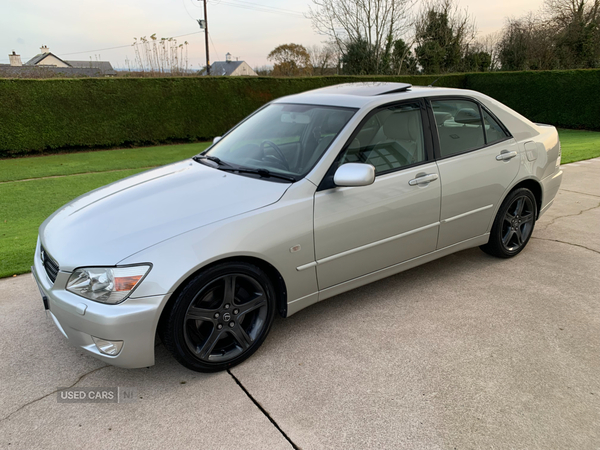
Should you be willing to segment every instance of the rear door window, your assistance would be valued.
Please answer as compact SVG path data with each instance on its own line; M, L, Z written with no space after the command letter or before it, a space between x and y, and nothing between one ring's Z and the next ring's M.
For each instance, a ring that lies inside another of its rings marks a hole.
M470 100L454 99L449 100L435 100L431 101L437 127L440 146L440 153L442 158L466 152L486 146L483 119L480 112L479 104Z

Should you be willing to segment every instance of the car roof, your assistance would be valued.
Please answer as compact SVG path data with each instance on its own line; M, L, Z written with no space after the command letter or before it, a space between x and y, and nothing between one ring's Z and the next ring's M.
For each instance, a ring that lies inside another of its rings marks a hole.
M404 83L382 82L362 82L358 83L345 83L321 88L276 99L273 103L290 103L323 105L344 107L359 108L408 99L429 96L457 95L478 96L476 92L461 89L414 86Z

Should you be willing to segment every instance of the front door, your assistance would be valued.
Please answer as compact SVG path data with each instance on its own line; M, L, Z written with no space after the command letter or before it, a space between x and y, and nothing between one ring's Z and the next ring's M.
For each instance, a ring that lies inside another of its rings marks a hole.
M423 110L420 102L410 102L378 109L362 123L338 164L350 162L360 162L373 165L376 170L376 179L372 185L360 187L334 187L318 191L315 195L314 224L318 282L321 290L430 252L435 250L438 236L441 188L437 166L432 160L423 130Z

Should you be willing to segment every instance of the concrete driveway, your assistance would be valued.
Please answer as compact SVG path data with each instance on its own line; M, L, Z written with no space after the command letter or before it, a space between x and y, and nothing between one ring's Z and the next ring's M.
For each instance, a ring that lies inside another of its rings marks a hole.
M410 449L600 449L600 159L566 165L564 183L553 208L537 223L533 238L524 253L510 260L497 260L474 248L322 302L286 320L277 319L266 343L250 360L228 372L204 376L184 369L158 345L156 366L130 371L108 366L70 347L43 311L40 296L30 274L0 281L0 447L9 449L70 448L325 449L405 448ZM57 387L136 387L138 397L134 403L66 404L57 402Z

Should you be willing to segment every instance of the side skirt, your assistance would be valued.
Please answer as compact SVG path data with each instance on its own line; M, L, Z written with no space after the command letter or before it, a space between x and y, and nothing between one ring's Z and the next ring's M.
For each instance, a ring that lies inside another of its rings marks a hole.
M379 280L440 258L456 252L486 244L489 240L489 233L470 239L458 243L412 259L403 262L353 279L322 290L317 293L298 299L288 303L288 317L316 302L321 301L339 294Z

